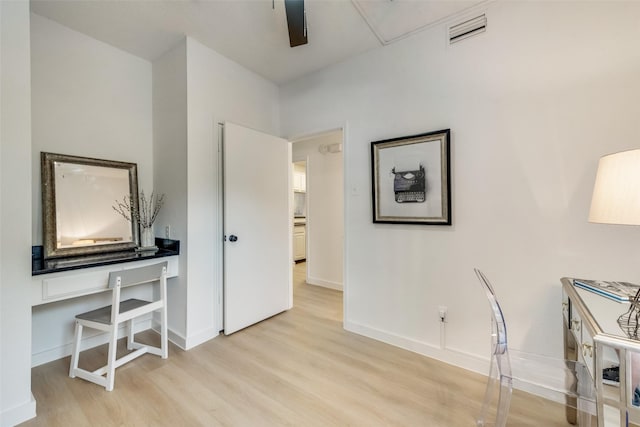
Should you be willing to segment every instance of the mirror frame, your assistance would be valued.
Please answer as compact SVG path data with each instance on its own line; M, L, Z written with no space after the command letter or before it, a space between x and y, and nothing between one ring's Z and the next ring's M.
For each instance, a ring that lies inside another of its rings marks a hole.
M134 209L138 210L138 194L137 163L132 163L75 156L51 153L41 152L42 209L43 215L43 237L44 259L112 252L132 249L139 246L139 227L136 221L131 221L132 235L132 242L114 243L66 248L56 248L57 236L56 197L54 163L59 162L122 169L127 170L129 175L129 189Z

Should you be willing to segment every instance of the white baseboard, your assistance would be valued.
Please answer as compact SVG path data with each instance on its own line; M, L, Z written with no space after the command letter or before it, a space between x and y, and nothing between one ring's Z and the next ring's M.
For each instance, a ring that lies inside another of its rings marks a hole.
M176 332L169 330L169 340L182 349L186 351L191 349L205 342L218 336L220 332L215 328L210 328L196 334L186 337ZM154 325L154 329L156 329L156 325Z
M306 280L307 284L328 288L341 291L343 290L343 285L339 282L329 281L309 276Z
M209 340L216 337L219 333L215 327L186 338L180 334L168 329L168 339L183 350L188 350ZM32 354L31 366L34 367L72 355L72 341L67 344L42 351ZM85 332L84 337L81 342L81 351L87 349L108 343L108 334L96 331L95 330L93 335L89 335ZM158 323L149 316L135 323L135 331L136 333L151 329L159 332ZM126 336L125 323L118 329L118 339ZM85 331L91 330L85 327Z
M186 350L186 338L185 338L180 334L170 329L168 331L168 340L183 350ZM154 323L153 329L157 331L158 329L157 324Z
M72 355L72 341L67 344L42 351L37 353L33 353L31 363L32 367L34 367ZM81 351L87 349L108 343L108 334L85 328L83 332L88 330L95 331L93 335L83 334L84 338L81 341ZM137 333L152 328L151 317L135 322L135 332ZM122 324L118 331L118 339L126 336L125 324Z
M29 401L15 407L4 410L0 413L0 427L11 427L17 425L35 417L36 417L36 401L32 393Z
M364 325L345 320L344 325L345 330L352 332L374 339L441 361L448 364L460 367L464 369L486 375L489 369L489 360L478 357L478 356L452 349L442 349L437 345L427 343Z
M186 338L185 343L184 350L189 350L214 338L219 335L219 331L215 328L208 328L208 329L201 331Z
M488 375L490 359L448 348L442 349L438 346L422 342L375 328L349 321L344 321L345 330L387 343L464 369L484 375ZM562 385L552 383L551 378L564 379L566 372L563 368L561 363L546 363L542 368L546 370L546 379L539 383L532 379L525 375L522 380L517 377L521 374L525 374L535 366L532 362L516 357L511 357L511 363L514 376L513 387L553 401L564 403L564 395L561 391Z

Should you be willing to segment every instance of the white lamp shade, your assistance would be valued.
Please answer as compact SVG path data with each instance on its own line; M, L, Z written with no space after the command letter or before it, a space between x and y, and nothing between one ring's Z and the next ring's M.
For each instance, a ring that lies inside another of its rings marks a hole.
M594 188L589 216L589 222L616 224L640 225L640 148L604 156L600 159Z

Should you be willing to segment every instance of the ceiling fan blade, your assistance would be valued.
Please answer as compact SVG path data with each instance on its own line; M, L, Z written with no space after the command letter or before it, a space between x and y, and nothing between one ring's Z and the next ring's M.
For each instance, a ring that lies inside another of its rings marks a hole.
M290 46L294 47L308 43L307 37L305 9L304 0L284 0L290 42Z

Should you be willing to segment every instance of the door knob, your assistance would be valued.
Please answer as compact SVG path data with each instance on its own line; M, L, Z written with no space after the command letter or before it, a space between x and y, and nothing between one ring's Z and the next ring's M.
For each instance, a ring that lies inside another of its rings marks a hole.
M229 237L229 241L234 242L236 242L238 239L239 238L235 235L230 235Z

